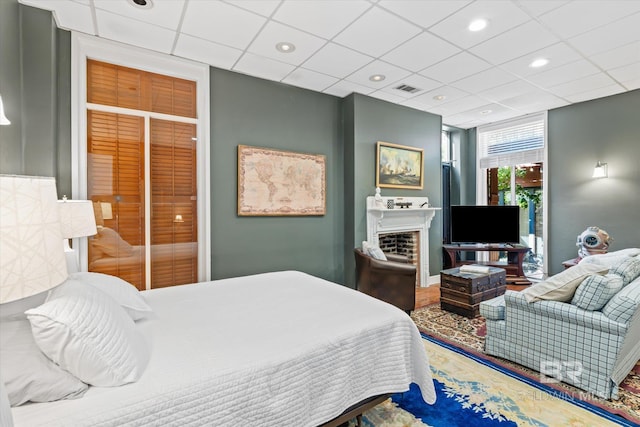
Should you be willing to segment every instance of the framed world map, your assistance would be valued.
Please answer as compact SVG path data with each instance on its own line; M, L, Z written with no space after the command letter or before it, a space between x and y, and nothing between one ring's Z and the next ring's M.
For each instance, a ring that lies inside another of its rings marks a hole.
M324 155L292 152L275 149L238 145L238 216L320 216L326 214L326 160Z

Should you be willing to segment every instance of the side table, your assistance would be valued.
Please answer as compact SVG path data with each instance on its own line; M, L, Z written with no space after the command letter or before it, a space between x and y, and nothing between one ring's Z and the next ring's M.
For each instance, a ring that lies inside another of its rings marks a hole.
M503 294L506 289L506 273L505 269L494 267L489 267L489 273L460 272L460 268L454 268L441 271L440 300L442 309L449 311L471 318L478 316L480 302L490 299Z

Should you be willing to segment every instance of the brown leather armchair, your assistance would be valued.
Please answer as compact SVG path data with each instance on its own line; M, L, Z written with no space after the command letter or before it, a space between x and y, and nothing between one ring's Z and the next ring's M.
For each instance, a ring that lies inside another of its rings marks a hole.
M409 263L407 258L400 255L386 254L388 261L378 260L363 253L360 249L356 248L354 252L356 264L356 289L364 293L389 303L405 311L409 314L415 307L416 266Z

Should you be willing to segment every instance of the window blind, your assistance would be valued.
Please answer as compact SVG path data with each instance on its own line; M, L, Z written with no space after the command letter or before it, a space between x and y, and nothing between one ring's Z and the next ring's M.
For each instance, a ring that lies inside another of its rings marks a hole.
M544 158L545 136L545 122L542 114L478 128L478 155L480 168L494 168L504 166L515 166L521 164L542 162Z

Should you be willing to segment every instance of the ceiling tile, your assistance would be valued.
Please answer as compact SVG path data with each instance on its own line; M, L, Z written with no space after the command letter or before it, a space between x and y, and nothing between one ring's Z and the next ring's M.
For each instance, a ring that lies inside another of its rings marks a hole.
M406 106L420 110L426 111L430 111L433 107L430 103L429 104L425 98L416 99L418 98L412 98L401 102L401 104Z
M493 67L452 83L450 84L455 87L470 93L475 93L498 86L508 83L517 79L516 77L498 68Z
M280 61L295 65L300 65L326 43L324 39L311 35L276 22L269 22L260 32L259 34L249 47L248 51L253 53ZM276 45L281 42L292 42L295 46L295 50L285 53L281 52L276 49Z
M640 12L640 2L636 1L620 0L609 0L605 1L597 0L582 0L569 2L562 6L541 16L540 21L550 28L554 32L564 38L569 38L620 19L634 13Z
M467 92L458 89L454 87L448 86L442 86L422 94L418 95L412 99L418 102L423 102L432 105L436 108L443 104L469 95ZM435 96L443 96L444 99L439 101L434 99Z
M514 4L510 2L504 1L478 0L472 3L429 29L429 31L458 46L464 48L469 48L531 19L527 14ZM489 21L489 25L484 30L477 32L472 32L466 29L470 22L479 18L484 18Z
M371 7L371 3L361 0L353 0L349 1L337 0L332 1L324 0L308 0L302 1L286 2L282 4L275 14L273 18L278 21L326 39L331 39L345 28ZM337 9L341 13L336 13Z
M484 58L488 61L497 65L519 57L523 55L540 49L558 42L560 40L536 22L531 21L514 28L470 49L470 52Z
M334 41L350 48L369 55L378 56L387 52L421 32L420 28L379 8L373 8L368 11L359 19L334 38Z
M572 48L565 43L561 42L530 53L516 59L500 65L501 69L508 71L519 76L525 77L543 72L568 63L574 62L582 57ZM532 61L540 58L545 58L549 60L548 65L538 68L529 67Z
M218 44L184 34L181 34L178 39L173 53L178 56L208 64L219 68L228 69L232 68L243 52L240 50Z
M220 2L198 1L190 1L187 6L182 25L182 32L191 35L232 47L244 50L266 22L265 18L233 6Z
M536 90L524 93L521 93L511 98L501 100L500 104L523 111L532 112L540 111L544 110L546 105L552 105L555 107L565 105L569 102L545 91L537 88Z
M52 11L58 26L64 29L78 31L89 34L95 34L96 32L93 23L93 19L90 7L85 4L63 0L21 0L20 3L31 6Z
M352 93L359 93L365 95L370 94L376 90L351 82L342 80L328 88L324 90L324 94L325 93L341 97L341 98L349 95Z
M549 91L558 96L567 98L571 95L586 92L593 89L598 89L616 84L608 75L602 73L598 73L589 76L577 79L574 79L565 83L555 86L549 88Z
M96 16L98 31L98 35L105 38L145 48L164 53L170 53L176 36L176 32L162 27L148 24L101 10L96 10Z
M465 51L444 60L437 64L420 71L420 74L444 83L449 83L463 78L492 67L489 63Z
M522 80L516 80L516 81L495 87L478 93L479 96L494 102L501 102L502 100L511 98L521 93L528 93L537 90L536 87Z
M282 82L296 86L301 87L320 92L338 82L337 78L302 68L298 68L289 74Z
M600 70L586 60L578 60L562 66L551 69L528 77L530 81L537 85L547 88L576 79L598 73Z
M591 32L569 39L569 43L585 55L592 55L616 48L627 44L631 42L640 40L640 12L632 15L608 25L599 28ZM636 2L640 7L640 2Z
M246 74L265 79L277 81L281 80L296 68L294 66L246 52L238 61L232 70Z
M615 49L606 51L598 54L590 58L592 62L606 70L616 68L636 62L640 62L640 41L635 41L633 42Z
M625 82L637 79L640 77L640 62L636 62L625 66L610 70L608 72L613 78L620 82Z
M487 100L480 97L474 95L470 95L448 103L446 103L440 106L438 110L447 115L452 115L463 112L469 111L477 108L481 106L487 105Z
M411 74L410 72L382 61L377 60L368 64L352 74L346 77L345 79L352 82L375 89L381 89L392 83L407 77ZM373 81L369 79L373 75L381 75L385 76L385 80L379 81Z
M281 2L278 0L232 0L227 2L233 5L241 8L258 14L267 17L271 16Z
M130 18L146 22L146 23L161 26L173 30L177 30L183 10L185 4L185 0L169 0L155 1L152 7L148 9L137 7L125 0L113 1L115 0L93 0L96 9L99 9Z
M434 24L447 17L456 11L469 4L470 0L427 1L403 0L383 0L377 3L379 6L400 16L426 29Z
M373 58L347 48L332 43L328 43L302 65L304 68L313 70L321 73L330 75L339 78L343 78L357 70L373 60Z
M624 92L625 88L617 84L612 85L589 90L582 92L569 95L566 98L572 102L581 102L585 101L613 95L619 93Z
M556 9L565 4L569 2L569 0L546 0L542 1L538 0L518 0L518 3L527 11L533 16L539 16L552 10Z
M388 62L412 71L416 72L460 52L460 49L449 43L429 33L422 33L399 46L383 56L382 59Z

